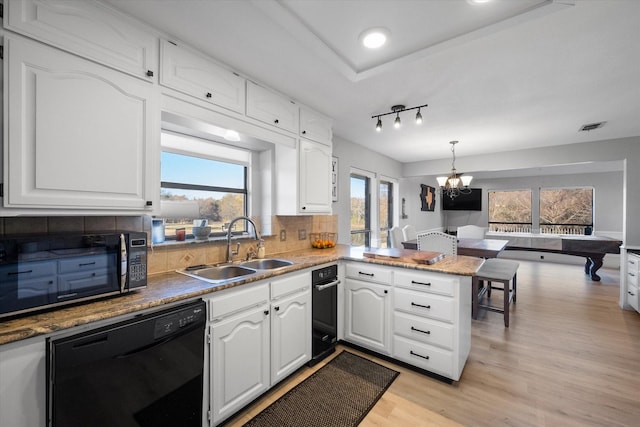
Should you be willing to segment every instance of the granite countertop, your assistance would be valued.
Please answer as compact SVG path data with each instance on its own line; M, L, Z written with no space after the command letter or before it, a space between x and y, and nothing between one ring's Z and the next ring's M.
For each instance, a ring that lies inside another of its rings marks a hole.
M432 265L420 264L416 262L402 262L369 258L363 256L364 248L355 248L345 245L339 245L331 249L314 249L276 254L270 254L268 258L280 258L292 261L293 265L275 270L244 277L229 283L217 284L208 283L176 272L167 272L148 276L148 287L131 293L90 302L77 304L24 316L0 320L0 345L13 342L127 314L161 306L166 304L198 298L214 292L304 269L341 260L359 261L368 263L467 276L473 276L484 261L479 258L460 256L448 256Z

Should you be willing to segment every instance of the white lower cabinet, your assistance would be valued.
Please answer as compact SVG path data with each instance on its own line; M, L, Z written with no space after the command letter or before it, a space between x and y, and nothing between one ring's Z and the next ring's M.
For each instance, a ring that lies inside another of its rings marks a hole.
M470 350L471 302L471 277L396 269L394 272L393 357L407 363L453 380L459 380Z
M210 342L210 406L212 425L217 425L225 420L310 360L311 356L311 313L310 272L283 275L276 279L217 292L209 298Z
M470 350L471 330L471 277L417 270L379 266L368 263L350 262L345 264L345 340L420 368L453 380L459 380Z
M242 289L223 291L209 300L210 338L210 368L211 418L214 425L220 423L267 390L270 382L269 359L270 340L269 295L269 287L268 282Z
M348 264L346 269L345 288L346 295L345 314L345 340L382 354L390 354L390 326L391 288L390 284L373 283L372 280L378 280L378 276L386 276L384 271L378 267L370 266L366 264ZM358 274L359 279L352 278Z
M310 278L303 274L305 284L303 289L273 302L271 306L271 386L285 378L311 359L311 334L312 330L311 321L311 305ZM272 286L277 286L277 282L273 282Z

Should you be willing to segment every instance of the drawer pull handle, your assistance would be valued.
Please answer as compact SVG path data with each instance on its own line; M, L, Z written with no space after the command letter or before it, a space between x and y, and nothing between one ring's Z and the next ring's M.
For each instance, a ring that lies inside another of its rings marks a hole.
M264 315L269 315L269 310L265 310L263 311Z
M429 356L424 356L414 352L411 349L410 354L411 355L416 356L424 359L429 360Z
M631 273L628 273L630 276L635 277L635 274L630 272Z
M635 296L635 294L630 291L628 291L628 294L632 296Z
M414 331L422 333L428 335L430 335L430 331L425 331L420 329L414 328L416 327L411 326L411 330Z
M412 302L411 301L411 306L413 306L429 309L432 307L429 305L423 305Z
M367 273L359 271L358 274L367 276L372 277L374 277L374 274L372 273Z
M413 280L410 282L413 284L428 286L431 286L431 284L429 281L428 283L420 282Z

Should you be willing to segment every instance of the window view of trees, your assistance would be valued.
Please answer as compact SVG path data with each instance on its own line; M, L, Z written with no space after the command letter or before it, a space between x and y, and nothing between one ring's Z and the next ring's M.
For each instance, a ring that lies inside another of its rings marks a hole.
M393 187L392 182L382 181L380 183L379 206L380 239L380 247L391 247L389 233L390 228L393 227L393 207L392 203Z
M593 224L593 188L557 188L553 189L540 189L540 227L541 233L565 234L590 234Z
M531 190L513 190L511 191L488 191L489 217L489 230L503 232L531 232L532 217L531 214Z
M245 166L182 154L163 152L161 159L161 203L171 202L174 212L185 212L184 216L177 214L165 218L165 233L168 237L174 235L177 228L186 227L189 234L194 219L206 219L208 224L212 229L212 233L226 233L228 223L237 216L246 215L247 196L246 177L246 170ZM246 222L238 222L234 225L235 231L245 231Z
M489 231L508 232L531 232L533 227L541 233L556 234L591 234L593 225L593 188L541 188L539 192L539 216L532 219L532 190L494 191L488 191L489 203Z
M351 212L350 219L351 241L352 246L370 246L370 215L369 196L369 179L368 177L351 174L350 197Z

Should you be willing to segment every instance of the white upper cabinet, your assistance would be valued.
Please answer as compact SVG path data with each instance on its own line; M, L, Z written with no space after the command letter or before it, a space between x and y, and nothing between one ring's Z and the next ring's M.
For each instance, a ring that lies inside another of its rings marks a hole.
M161 40L161 65L160 84L197 98L203 101L226 108L239 113L244 113L245 105L245 80L237 74L216 64L208 58L188 48L169 41Z
M320 144L305 140L301 140L299 151L299 171L298 175L299 185L299 213L331 213L331 158L332 152L330 147Z
M159 161L155 148L159 137L159 114L153 85L56 49L17 36L5 37L5 71L4 88L9 114L5 115L6 139L3 144L5 189L4 207L127 210L149 211L158 199Z
M24 0L20 1L5 1L4 24L6 28L87 58L148 81L155 81L158 63L158 53L157 37L144 29L140 23L98 2L49 0Z
M299 116L299 107L294 102L287 98L260 86L250 81L247 81L247 93L246 114L247 116L284 130L298 134Z
M314 111L304 107L300 107L300 136L323 144L332 145L332 120Z

